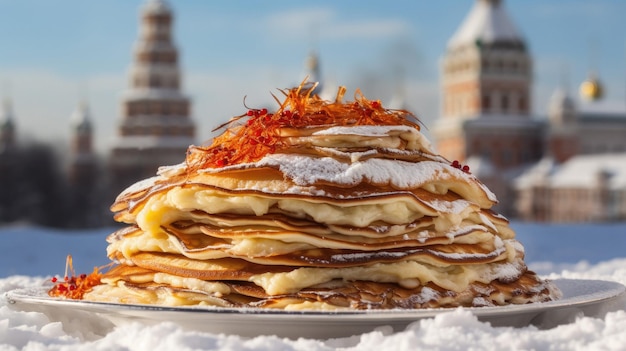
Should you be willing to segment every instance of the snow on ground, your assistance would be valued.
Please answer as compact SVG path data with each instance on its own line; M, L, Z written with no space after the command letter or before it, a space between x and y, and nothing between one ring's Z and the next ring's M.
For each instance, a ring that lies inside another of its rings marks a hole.
M385 328L372 332L347 338L327 340L300 339L292 340L269 336L244 338L233 335L218 335L184 330L178 326L168 322L149 326L137 323L110 329L93 331L78 327L68 332L60 322L54 322L42 313L17 311L9 308L5 299L0 298L0 350L296 350L465 350L469 349L494 350L626 350L626 306L621 310L609 313L603 318L581 317L576 322L541 331L533 326L521 328L497 327L478 321L469 311L460 309L412 324L407 330L392 334ZM527 261L532 269L552 279L602 279L626 283L626 224L553 225L513 223L519 239L526 247ZM89 272L95 266L107 264L105 237L114 229L108 228L80 232L60 231L22 226L0 227L0 294L18 288L41 286L53 274L63 275L65 256L72 253L77 272ZM79 326L98 321L71 321Z

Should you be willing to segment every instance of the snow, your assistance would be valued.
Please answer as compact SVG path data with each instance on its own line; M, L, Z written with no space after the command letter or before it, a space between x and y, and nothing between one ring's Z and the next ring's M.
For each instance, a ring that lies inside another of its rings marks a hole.
M567 161L559 168L554 173L549 180L554 188L589 188L593 189L598 187L598 182L602 174L608 175L608 187L617 190L623 189L626 184L626 153L608 153L606 154L584 155L578 155L573 157Z
M235 335L211 334L185 330L170 321L150 326L136 323L91 332L81 326L98 324L93 320L75 320L70 331L66 331L61 323L52 321L44 314L10 309L4 299L0 297L0 350L259 350L464 350L468 349L509 350L620 350L626 349L626 309L608 313L604 318L579 317L575 322L546 330L540 330L532 326L520 328L498 327L479 321L467 310L459 309L414 323L404 331L393 333L386 327L365 334L330 340L299 339L293 340L270 336L243 338ZM518 238L525 246L526 260L532 269L549 278L586 279L604 279L626 284L626 253L622 252L626 244L626 223L560 225L544 224L512 223ZM0 228L0 295L15 288L38 287L53 274L63 274L65 255L71 252L78 272L89 271L94 267L108 263L105 253L105 237L116 228L111 228L83 231L60 231L20 225Z

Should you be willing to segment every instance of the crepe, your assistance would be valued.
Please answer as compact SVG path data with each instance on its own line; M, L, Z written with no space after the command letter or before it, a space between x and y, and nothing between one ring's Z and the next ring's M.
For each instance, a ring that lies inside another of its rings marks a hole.
M112 206L116 220L128 226L108 236L107 254L117 265L102 276L101 283L83 295L86 300L175 306L186 305L269 308L296 310L419 308L519 304L552 300L561 296L557 288L526 268L523 249L505 218L490 209L497 201L495 195L470 173L469 169L436 154L421 131L419 123L409 111L385 109L378 100L370 101L357 91L352 102L343 102L345 88L340 88L335 101L326 101L311 93L315 86L302 85L286 91L275 112L254 108L231 120L209 146L190 146L184 164L161 168L155 177L138 182L121 193Z

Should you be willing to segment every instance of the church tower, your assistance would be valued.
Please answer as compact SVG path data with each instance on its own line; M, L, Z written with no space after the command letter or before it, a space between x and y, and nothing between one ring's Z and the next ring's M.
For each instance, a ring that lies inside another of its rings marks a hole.
M84 184L89 185L95 177L97 161L93 149L93 131L92 124L90 119L88 107L86 102L82 102L73 114L71 119L72 133L70 151L69 181L71 185L76 186Z
M102 177L99 168L98 160L93 148L93 127L87 103L83 100L71 116L71 139L68 172L68 204L71 209L71 215L67 220L67 224L73 227L94 227L102 224L103 214L107 212L101 207L104 202L102 198L103 192Z
M532 60L525 42L508 15L502 0L477 0L464 21L449 41L441 65L442 97L441 116L434 125L433 134L438 151L447 158L463 162L474 156L488 162L497 169L507 169L540 159L542 149L541 124L531 118Z
M172 36L172 30L174 17L171 7L163 0L150 0L141 8L141 22L139 36L134 49L134 58L130 73L129 89L123 95L121 105L121 121L118 128L118 136L110 156L110 165L112 176L112 191L117 192L135 181L154 175L159 166L179 163L184 161L187 147L194 143L195 126L190 116L191 111L189 98L180 92L181 78L178 62L178 52Z
M579 153L578 137L579 131L576 106L573 99L570 95L566 88L559 88L553 94L550 100L548 108L548 118L549 124L546 133L546 151L551 158L557 163L562 163Z
M7 97L3 102L2 110L0 112L0 153L1 153L15 146L15 124L13 118L13 114L11 102Z

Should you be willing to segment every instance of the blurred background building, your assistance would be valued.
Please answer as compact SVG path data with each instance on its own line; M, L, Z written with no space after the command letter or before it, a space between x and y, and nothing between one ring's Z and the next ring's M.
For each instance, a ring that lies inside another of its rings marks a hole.
M150 0L142 7L139 37L134 49L134 60L129 75L129 89L123 95L121 106L121 120L119 124L117 137L109 157L110 188L111 194L116 194L134 182L154 175L159 166L177 164L183 161L188 146L195 143L195 126L191 118L191 100L180 91L182 77L178 64L178 51L174 43L172 32L174 16L171 8L164 0Z
M497 210L511 217L534 221L554 221L561 222L621 220L626 219L626 175L623 162L626 158L626 110L611 109L602 103L602 85L598 77L592 72L579 88L584 105L577 106L567 86L557 87L550 102L548 119L530 114L533 68L533 60L525 40L507 12L502 0L478 0L449 42L441 66L442 94L442 116L436 121L433 132L438 151L450 159L467 163L472 171L496 193L501 200Z
M430 130L437 151L447 158L469 165L472 172L492 189L501 201L496 210L510 217L531 221L575 222L626 220L626 95L621 108L603 102L604 87L598 74L591 69L587 80L580 84L578 100L565 78L560 86L556 86L545 116L533 114L534 67L531 46L507 9L504 0L477 0L448 41L440 61L441 113ZM98 134L85 98L70 117L71 136L67 154L58 154L53 147L39 143L23 143L18 139L19 119L9 96L5 96L0 114L0 195L0 223L26 221L49 226L74 227L100 226L112 224L109 206L120 191L134 182L154 175L159 166L181 163L184 159L187 147L196 142L196 126L192 116L192 101L182 90L183 76L173 31L174 11L165 0L146 0L140 8L138 37L133 49L128 85L119 102L119 116L115 138L106 155L98 155L94 150L94 138ZM293 84L298 84L305 76L320 83L316 92L326 99L333 99L337 86L322 70L323 55L312 49L304 63L304 71L301 77L294 77ZM395 67L393 75L395 90L382 105L391 108L409 109L413 98L406 90L403 67Z

